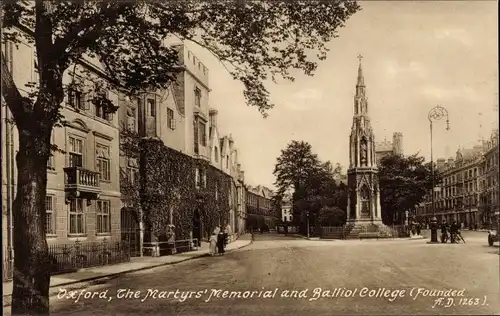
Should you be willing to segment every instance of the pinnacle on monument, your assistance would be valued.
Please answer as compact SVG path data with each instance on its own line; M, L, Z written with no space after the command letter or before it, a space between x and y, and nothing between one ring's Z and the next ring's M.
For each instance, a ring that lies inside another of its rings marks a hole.
M361 60L363 57L362 55L358 55L359 63L358 69L357 86L360 87L364 87L364 78L362 69L362 65Z

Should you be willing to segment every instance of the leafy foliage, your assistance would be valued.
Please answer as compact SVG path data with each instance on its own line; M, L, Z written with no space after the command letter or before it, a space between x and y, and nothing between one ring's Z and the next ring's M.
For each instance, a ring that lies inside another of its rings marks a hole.
M192 222L193 210L191 206L196 205L195 186L195 164L190 157L165 146L160 140L154 139L142 139L140 142L140 191L139 189L140 202L143 213L143 219L146 225L153 234L158 237L166 234L166 230L170 220L170 213L172 209L175 212L172 216L176 218L176 237L188 237L192 226Z
M328 51L325 43L337 37L337 32L351 16L360 9L355 1L201 1L149 1L127 2L120 1L64 2L40 2L36 5L29 2L10 2L2 5L6 40L17 40L26 35L13 27L25 26L35 31L34 37L37 47L43 54L45 60L39 60L39 67L56 67L64 71L84 55L99 59L113 76L107 79L113 87L133 93L142 90L164 88L175 79L175 73L181 68L176 48L164 44L166 39L173 37L194 42L207 49L223 62L233 78L242 82L245 88L244 95L249 105L256 106L263 113L272 107L265 84L269 80L275 81L279 79L295 80L290 70L295 69L303 71L307 75L313 75L319 61L325 59ZM45 47L38 47L42 36L44 40ZM36 16L44 16L37 20Z
M424 158L416 155L405 157L398 155L390 155L382 158L379 168L380 197L382 212L382 218L385 224L393 224L394 214L398 213L400 219L405 211L413 210L432 189L432 172L430 163L426 164ZM437 172L435 182L439 183Z
M320 209L320 211L318 217L318 221L321 226L341 226L345 224L346 220L346 211L343 210L338 207L334 206L325 206Z
M123 127L121 133L121 156L130 159L138 159L140 168L133 184L123 172L121 185L122 195L122 201L136 211L136 219L140 219L141 214L149 232L158 237L165 236L167 227L170 223L170 213L173 209L172 218L175 227L175 239L188 239L193 227L194 210L199 209L204 229L204 233L208 236L216 226L225 227L229 222L231 182L231 177L204 161L195 159L165 146L161 140L140 138L137 134ZM195 180L196 169L202 170L201 174L206 174L206 177L201 177L198 189Z
M338 164L335 169L329 161L322 163L316 154L312 154L312 146L306 142L292 141L281 153L277 160L274 172L278 194L277 200L287 192L293 189L293 217L296 224L304 224L308 215L313 224L319 224L319 216L321 208L336 206L345 209L347 205L346 194L347 191L345 185L337 185L334 178L334 172L340 172L341 168Z

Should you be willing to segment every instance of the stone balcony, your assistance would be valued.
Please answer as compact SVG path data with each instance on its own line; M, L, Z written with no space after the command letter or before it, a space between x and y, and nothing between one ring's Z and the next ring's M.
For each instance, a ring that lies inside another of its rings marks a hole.
M68 167L64 168L65 176L65 190L68 198L76 198L78 197L85 198L88 200L93 200L98 199L102 190L100 186L100 173L93 171L80 167Z

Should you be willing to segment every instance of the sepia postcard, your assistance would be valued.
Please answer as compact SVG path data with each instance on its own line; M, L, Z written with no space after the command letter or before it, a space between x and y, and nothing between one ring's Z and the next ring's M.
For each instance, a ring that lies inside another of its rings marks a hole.
M500 255L498 65L498 1L208 0L85 1L11 0L1 2L1 135L3 315L381 315L500 315Z

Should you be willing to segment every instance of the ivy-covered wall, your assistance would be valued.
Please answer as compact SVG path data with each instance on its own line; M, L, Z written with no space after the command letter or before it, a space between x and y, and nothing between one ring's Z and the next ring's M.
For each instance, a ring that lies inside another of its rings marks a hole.
M154 236L159 237L167 234L167 229L170 222L170 213L172 210L172 217L175 227L175 239L188 239L192 229L193 207L197 202L195 192L195 164L191 157L165 146L161 140L153 139L142 139L139 144L140 150L140 161L139 165L140 181L140 201L143 213L143 218L147 228Z
M201 215L201 219L203 223L203 237L208 238L215 228L219 226L223 229L229 224L230 211L231 177L220 170L211 165L206 161L198 160L197 167L200 168L200 174L206 174L206 188L203 182L197 190L198 205Z
M175 227L175 239L188 239L193 229L193 218L197 209L202 223L202 237L208 238L211 232L218 226L225 228L229 222L230 206L230 193L231 177L212 166L206 161L196 159L165 146L161 140L155 139L141 139L138 146L140 151L139 172L140 183L138 187L140 203L146 228L153 236L160 238L167 235L167 230L170 223L170 211ZM198 167L200 174L206 174L206 182L196 187L196 171Z

